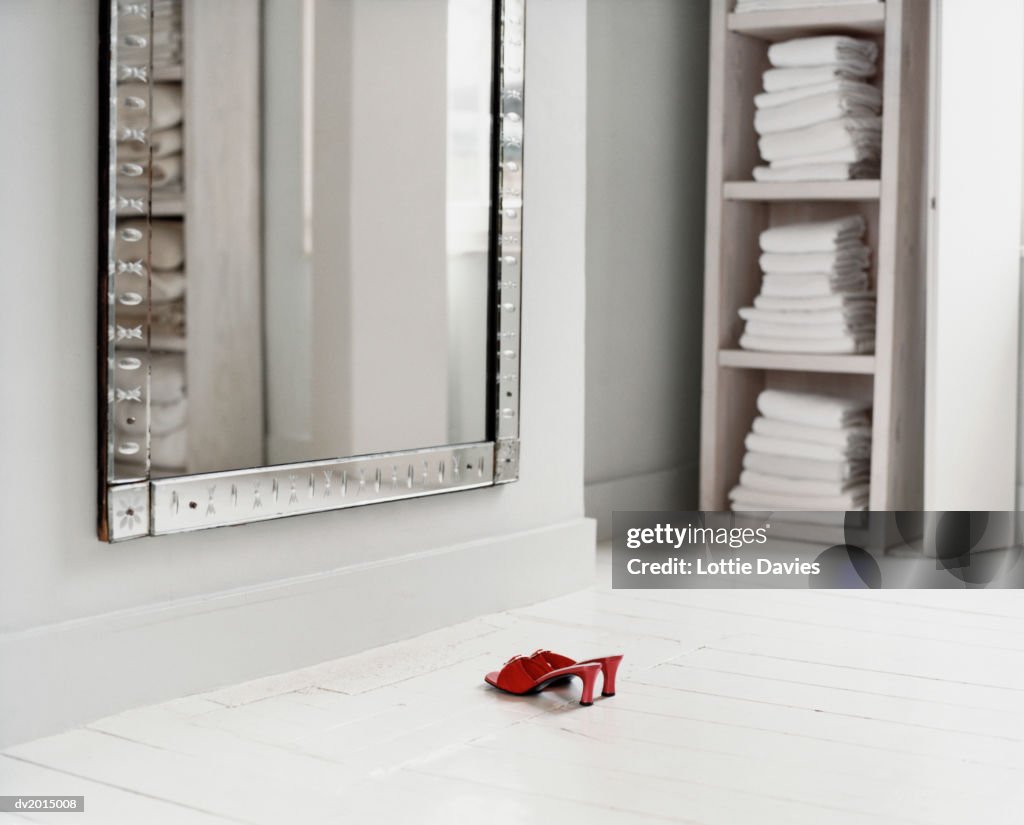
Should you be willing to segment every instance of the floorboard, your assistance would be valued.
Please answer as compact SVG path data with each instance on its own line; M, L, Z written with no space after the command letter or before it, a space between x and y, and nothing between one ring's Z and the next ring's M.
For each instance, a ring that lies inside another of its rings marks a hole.
M877 823L1018 825L1024 799L1024 600L1019 593L611 590L606 547L597 562L601 583L589 590L480 619L320 665L108 717L76 730L10 748L0 754L0 794L85 795L86 809L76 823L182 823L190 825L350 822L399 823L693 823L701 825L873 825ZM618 694L582 709L576 683L523 699L496 692L480 680L515 653L529 653L542 646L579 656L624 652ZM53 814L0 814L0 823L49 822Z

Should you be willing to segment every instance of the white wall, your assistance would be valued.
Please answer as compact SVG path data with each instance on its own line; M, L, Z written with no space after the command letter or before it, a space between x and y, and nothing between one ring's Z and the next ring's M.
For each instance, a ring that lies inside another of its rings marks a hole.
M586 123L586 0L544 0L530 4L528 26L527 183L523 359L521 482L497 488L200 533L106 545L95 540L96 370L96 2L5 0L0 6L0 96L6 107L0 141L4 185L0 191L0 248L4 253L2 351L4 418L0 447L4 528L0 564L0 744L37 736L121 709L314 662L424 631L470 615L540 598L584 584L591 574L593 526L583 518L583 385Z
M699 445L707 78L709 3L695 0L591 0L588 12L588 158L586 493L587 513L599 520L599 533L608 534L612 509L684 509L696 507Z
M1013 2L976 3L969 0L937 0L933 42L932 195L935 203L930 230L931 255L928 288L925 461L925 510L1015 510L1021 219L1021 178L1024 155L1024 4Z

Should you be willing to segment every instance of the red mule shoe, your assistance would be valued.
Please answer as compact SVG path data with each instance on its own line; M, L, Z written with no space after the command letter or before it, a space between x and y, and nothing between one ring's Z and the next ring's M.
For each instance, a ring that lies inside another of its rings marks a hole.
M600 667L598 663L574 663L569 666L554 668L548 665L535 662L529 658L517 655L505 663L501 670L489 673L485 677L485 682L498 689L514 695L522 695L539 692L554 682L562 681L569 677L578 676L583 682L583 689L580 701L581 706L593 705L593 693Z
M615 696L616 686L616 674L624 655L617 655L592 659L578 662L572 659L548 650L538 650L531 655L530 659L539 666L545 665L554 669L564 669L569 667L596 664L600 665L604 677L601 696L610 697Z

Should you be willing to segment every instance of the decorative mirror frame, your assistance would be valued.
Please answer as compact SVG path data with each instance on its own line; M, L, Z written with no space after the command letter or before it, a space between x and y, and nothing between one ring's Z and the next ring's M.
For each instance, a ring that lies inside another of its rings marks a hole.
M145 90L145 96L132 96L130 107L144 111L151 103L152 3L103 0L100 13L99 262L98 399L99 538L108 542L246 523L503 484L518 479L519 450L522 254L525 19L526 0L495 0L493 103L490 267L492 306L489 328L497 335L488 377L494 388L489 398L488 441L157 479L149 479L150 380L148 363L117 344L135 339L149 345L149 323L119 324L118 307L149 305L150 274L147 269L150 232L122 226L124 218L144 219L148 231L152 209L151 188L143 198L134 187L122 188L120 177L146 179L145 164L117 161L117 140L135 140L145 149L148 129L130 129L118 123L119 84L128 81ZM135 439L118 436L113 425L119 405L130 404L146 435ZM146 457L137 474L119 477L115 472L115 457L141 453ZM139 252L118 260L118 239ZM123 276L120 292L116 276Z

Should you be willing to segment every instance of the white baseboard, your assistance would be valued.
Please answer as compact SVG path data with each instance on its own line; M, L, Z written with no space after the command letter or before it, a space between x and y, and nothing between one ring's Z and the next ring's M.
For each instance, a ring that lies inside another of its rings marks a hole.
M116 712L318 663L419 634L480 615L528 604L589 586L594 579L594 521L582 518L553 526L278 582L4 634L0 638L0 747L55 733Z
M617 510L644 510L689 511L697 508L698 469L696 463L670 469L604 481L585 483L585 510L588 516L596 519L598 540L610 540L612 533L612 511Z

